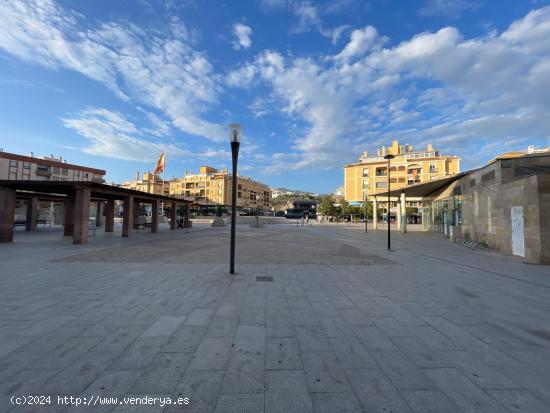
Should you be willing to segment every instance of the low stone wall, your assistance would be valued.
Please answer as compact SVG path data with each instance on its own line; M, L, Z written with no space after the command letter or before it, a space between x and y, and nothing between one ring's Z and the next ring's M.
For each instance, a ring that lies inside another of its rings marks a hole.
M283 224L290 223L290 221L283 217L277 217L262 216L258 217L259 222L260 220L264 225ZM236 223L238 225L248 225L255 224L257 218L255 216L237 216ZM228 224L231 222L231 218L229 217L226 219Z
M262 225L268 225L294 223L296 220L288 220L283 217L277 217L261 216L257 219L262 222ZM237 216L236 225L249 225L256 224L256 216ZM192 221L199 224L212 224L214 217L199 217L192 219ZM231 223L231 216L224 216L223 218L227 226Z

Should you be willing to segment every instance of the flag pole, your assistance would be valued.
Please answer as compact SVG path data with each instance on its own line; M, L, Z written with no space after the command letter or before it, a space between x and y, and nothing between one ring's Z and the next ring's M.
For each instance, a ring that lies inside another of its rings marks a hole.
M166 156L164 151L163 154L163 162L162 179L162 196L164 196L164 190L165 178ZM164 211L163 212L164 214Z
M164 196L164 184L165 172L166 156L164 151L162 154L162 161L163 161L161 178L162 182L162 191L161 195ZM165 204L163 200L162 202L162 205L161 212L163 220L164 220L164 208Z

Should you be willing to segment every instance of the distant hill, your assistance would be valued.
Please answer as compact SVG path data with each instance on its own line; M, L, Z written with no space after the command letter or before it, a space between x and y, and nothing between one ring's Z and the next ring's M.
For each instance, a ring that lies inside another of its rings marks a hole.
M284 188L271 188L272 193L274 198L275 198L281 195L292 195L296 196L305 195L316 196L317 194L310 192L299 190Z

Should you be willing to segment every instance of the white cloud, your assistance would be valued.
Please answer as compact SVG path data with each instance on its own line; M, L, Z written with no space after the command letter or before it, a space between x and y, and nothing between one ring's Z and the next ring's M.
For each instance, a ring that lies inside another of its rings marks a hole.
M379 38L375 30L363 29L352 34L350 42L337 55L306 59L283 55L273 51L264 51L247 65L246 85L259 81L269 84L279 101L279 109L285 112L301 126L294 134L290 134L293 144L292 151L280 159L274 159L270 171L294 168L335 167L351 160L373 142L383 142L394 136L414 144L441 143L450 151L465 155L468 149L490 142L522 142L526 139L541 141L546 139L550 130L550 59L550 7L544 7L511 24L503 33L466 40L456 28L446 27L434 32L421 33L391 48L372 47L372 40ZM434 85L426 92L417 90L425 82Z
M166 115L176 127L185 132L215 140L223 140L224 128L205 119L204 115L211 106L217 103L219 90L214 77L213 68L205 54L194 50L189 44L188 32L184 24L175 18L171 20L164 33L147 33L132 23L124 22L104 22L91 28L83 16L62 8L50 0L36 0L24 2L0 2L0 48L24 61L53 69L70 69L102 83L123 100L131 99L154 108Z
M377 30L372 26L367 26L362 29L353 30L351 34L349 43L344 48L337 56L338 59L349 59L362 56L369 51L381 49L379 48L390 39L386 37L380 37Z
M124 160L151 162L155 160L161 152L165 151L173 156L182 156L189 155L189 152L171 144L150 141L146 139L136 125L127 119L120 113L101 108L91 108L78 113L73 116L62 119L63 123L66 127L74 130L89 141L89 145L81 149L85 152L94 155Z
M241 23L233 24L233 35L235 36L235 40L233 43L233 47L235 50L244 49L248 49L252 44L251 35L252 37L252 29L248 26Z
M251 83L257 74L257 69L255 65L249 64L245 64L239 69L230 72L226 77L225 81L229 86L236 87L248 87Z
M316 28L321 35L332 40L332 44L336 44L343 33L349 29L350 25L341 25L334 28L326 28L323 23L318 9L314 4L309 1L291 1L288 3L294 15L298 18L296 25L292 28L291 33L302 33L310 31L312 28ZM336 2L334 7L337 7Z

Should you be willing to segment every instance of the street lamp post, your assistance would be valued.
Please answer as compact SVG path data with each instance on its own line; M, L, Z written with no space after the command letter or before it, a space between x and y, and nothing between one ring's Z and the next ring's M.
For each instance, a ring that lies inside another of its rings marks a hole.
M237 167L239 147L242 134L242 130L240 124L232 124L229 126L230 132L230 139L232 154L232 195L231 218L230 254L230 274L234 274L235 254L235 241L236 219L237 183Z
M367 234L368 230L368 196L369 195L365 194L365 231Z
M388 154L384 156L384 159L387 159L388 163L387 169L388 169L387 179L388 185L387 184L388 195L388 199L387 218L388 222L387 233L387 249L391 251L391 230L390 225L391 223L390 204L390 162L394 157L394 155L388 153Z

